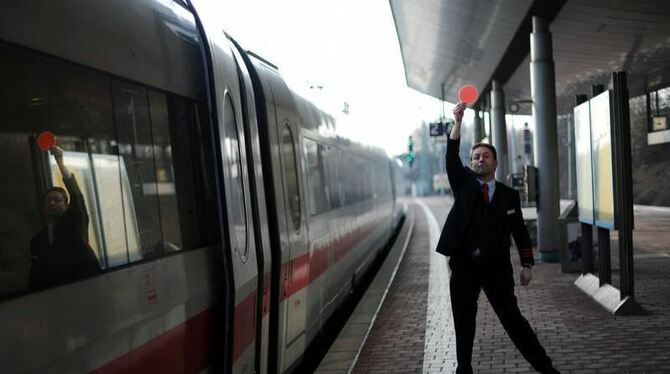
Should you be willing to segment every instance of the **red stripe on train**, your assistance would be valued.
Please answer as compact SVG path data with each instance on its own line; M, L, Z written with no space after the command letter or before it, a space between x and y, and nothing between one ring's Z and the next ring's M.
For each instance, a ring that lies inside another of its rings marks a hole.
M209 366L211 362L210 351L213 314L213 310L209 308L159 336L91 372L96 374L119 373L163 373L168 372L191 373L199 373ZM239 303L235 308L235 317L233 343L233 362L237 360L255 340L256 327L255 314L256 299L255 294L251 294Z
M256 293L253 292L239 303L236 305L235 310L233 333L233 362L237 361L237 360L254 341L256 336Z
M213 311L209 309L200 313L135 349L117 358L92 372L97 374L116 373L163 373L167 372L198 373L210 365L210 359L211 323L213 319Z
M168 372L199 373L210 365L210 350L213 315L213 311L209 309L200 313L135 349L111 361L92 373L99 374L126 372L140 373L159 373ZM325 272L331 264L328 263L328 246L323 246L313 251L298 257L283 265L282 270L284 289L281 293L281 302L307 286ZM233 362L237 361L255 340L256 328L256 294L252 293L235 306L233 346ZM371 230L367 228L333 242L334 263L346 255L357 241ZM269 313L269 273L265 274L263 305L263 317Z
M307 253L297 257L282 265L281 275L282 274L280 297L281 302L303 289L328 270L329 267L333 265L348 254L360 240L371 231L370 227L366 226L356 229L348 235L334 240L332 246L333 258L333 262L329 264L328 253L328 244L314 249L311 254Z
M314 250L310 259L310 283L319 277L326 272L329 266L328 259L328 247L329 246L325 245Z

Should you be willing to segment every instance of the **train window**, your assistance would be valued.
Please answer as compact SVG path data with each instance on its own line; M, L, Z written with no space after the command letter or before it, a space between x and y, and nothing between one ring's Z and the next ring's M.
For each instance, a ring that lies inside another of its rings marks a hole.
M113 124L113 119L109 82L86 72L76 73L46 58L0 42L0 82L0 108L3 118L0 122L0 169L5 173L5 183L0 184L0 193L4 197L0 201L0 295L31 288L39 288L91 275L99 271L104 264L104 253L95 241L94 228L100 222L91 218L96 207L91 204L91 159L87 156L92 148L101 153L108 152L108 130ZM56 143L65 152L59 167L56 161L60 159L38 149L35 136L46 129L57 134ZM53 186L64 188L46 192ZM71 178L63 178L61 170L65 172Z
M172 144L170 132L170 122L167 95L149 90L148 95L151 123L152 153L155 171L150 180L145 180L145 192L155 193L157 198L160 220L161 246L164 251L173 251L183 248L182 237L180 227L173 162L172 157Z
M361 157L361 166L360 170L363 170L362 177L363 193L362 200L367 200L373 198L373 173L374 175L372 164L370 160L366 157Z
M126 186L122 184L122 189L129 188L132 198L121 202L130 210L134 210L135 214L124 214L127 238L132 236L137 238L136 243L128 242L128 260L132 262L161 254L161 225L160 220L152 135L147 90L138 86L114 81L113 85L116 131L116 142L121 165L125 167L129 182ZM118 265L117 259L110 259L110 264ZM123 197L128 194L122 192Z
M173 249L173 244L177 244L180 236L185 249L192 249L220 242L219 216L217 209L217 199L214 175L214 161L212 155L212 138L207 120L208 116L205 106L176 96L168 96L168 103L170 146L162 149L163 154L162 167L157 158L157 172L160 183L168 183L163 187L167 192L175 188L178 216L173 214L175 210L174 201L169 194L159 194L165 246L166 251ZM157 138L156 143L165 144L165 140ZM159 126L158 133L168 134ZM154 138L159 136L154 129ZM152 122L155 116L152 109ZM155 101L151 99L153 109ZM174 187L170 185L174 180ZM175 228L180 227L180 231Z
M367 171L365 180L366 184L366 194L365 199L374 199L375 197L374 182L374 178L375 172L372 161L367 158L364 160L365 166L365 170Z
M358 155L357 162L358 165L357 170L362 171L358 173L359 193L358 201L362 201L367 200L369 193L369 180L370 178L368 165L366 159Z
M310 213L314 215L327 211L329 208L329 189L326 180L325 157L325 147L321 144L308 138L304 138L303 146L304 145L307 168L307 176L310 192Z
M230 218L232 226L231 229L231 240L233 240L233 248L242 256L246 259L247 253L247 217L243 182L242 177L242 161L240 155L240 147L236 119L233 104L229 95L226 94L223 114L224 118L223 139L223 144L226 160L225 162L228 175L226 179L226 186L229 193L229 206L231 213Z
M207 125L202 107L187 99L155 92L138 85L118 82L105 75L0 42L0 104L3 120L0 124L0 169L6 171L8 183L0 184L0 192L4 197L0 202L0 296L27 289L40 289L73 281L96 274L106 269L155 256L168 251L211 244L219 240L211 151L211 135L202 128ZM56 156L41 150L37 134L48 130L56 135Z
M282 132L282 155L283 167L287 183L287 196L291 219L295 231L300 230L301 210L296 156L295 151L294 139L288 122L285 121Z
M344 205L344 193L341 181L341 168L340 153L339 149L332 147L328 147L326 153L327 155L325 164L327 172L327 179L329 195L331 206L334 209L338 208Z
M356 198L355 194L356 188L356 173L352 169L354 168L344 167L342 170L344 174L343 177L344 180L348 181L343 187L345 198L345 202L348 206L356 202ZM341 152L341 159L342 165L354 165L353 163L355 161L351 154L347 152Z
M376 185L379 186L378 189L380 194L382 198L388 198L392 196L391 167L389 161L385 160L379 162L379 168L380 173L377 177L377 181Z

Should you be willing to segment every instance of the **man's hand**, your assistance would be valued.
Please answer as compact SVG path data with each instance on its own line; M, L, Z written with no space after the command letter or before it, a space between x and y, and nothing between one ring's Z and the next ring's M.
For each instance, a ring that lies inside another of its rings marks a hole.
M63 156L64 152L61 148L57 146L53 146L50 150L51 153L54 157L63 177L63 178L68 179L72 177L72 173L68 170L63 161Z
M456 140L460 138L460 131L461 123L466 104L461 102L460 102L454 107L453 111L455 122L454 126L453 126L449 135L449 139Z
M59 165L62 164L63 160L63 154L64 152L60 147L56 146L52 146L54 147L50 148L50 152L54 157L54 158Z
M522 269L520 273L520 282L522 286L526 286L531 282L532 278L532 269L527 267L522 267Z
M462 120L465 108L466 108L466 104L462 102L460 102L454 107L453 111L455 122L458 124L460 124Z

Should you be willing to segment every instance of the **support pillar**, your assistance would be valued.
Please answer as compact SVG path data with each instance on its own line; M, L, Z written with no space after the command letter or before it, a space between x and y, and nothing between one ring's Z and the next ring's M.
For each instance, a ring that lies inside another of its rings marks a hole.
M617 190L615 206L618 206L619 249L620 279L621 298L635 298L634 276L633 239L634 218L633 209L632 174L632 159L630 127L629 97L627 85L627 72L615 72L612 77L614 98L614 123L612 152L614 152Z
M560 214L559 204L558 159L555 77L552 50L552 38L548 28L548 21L533 15L533 32L530 37L531 45L531 60L530 65L532 105L532 112L536 125L534 134L535 156L539 179L538 184L539 189L538 208L538 244L541 260L547 262L559 262L559 247L560 240L558 218Z
M507 144L507 136L505 116L504 94L502 90L502 86L496 81L492 82L491 100L492 126L491 125L492 135L492 145L497 149L498 166L496 172L496 180L497 180L506 184L508 172L508 160L509 156Z

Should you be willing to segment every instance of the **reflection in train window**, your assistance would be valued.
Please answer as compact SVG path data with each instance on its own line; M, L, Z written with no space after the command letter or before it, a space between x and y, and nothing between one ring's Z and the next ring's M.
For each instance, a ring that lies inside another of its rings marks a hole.
M218 228L209 131L203 131L200 106L186 99L156 92L139 85L116 81L108 76L0 42L0 112L4 114L0 126L0 169L6 173L6 181L0 187L0 296L31 288L39 289L76 280L113 267L149 258L180 249L191 249L218 242ZM66 176L54 156L37 148L36 136L44 131L51 131L56 135L57 145L64 151L62 161ZM48 210L55 200L64 205L62 210ZM63 188L48 193L54 186Z
M670 114L670 87L666 87L661 89L650 92L650 112L652 116L659 116L666 115Z
M326 182L325 155L325 147L321 144L305 137L303 143L305 151L305 159L307 167L307 176L310 193L310 212L312 216L329 210L329 188Z
M288 122L285 121L282 132L282 155L283 167L287 185L287 195L291 219L295 231L300 229L301 212L298 177L297 170L297 161L295 155L294 139Z
M113 203L118 206L123 206L126 213L124 219L127 243L128 257L109 255L109 266L115 266L128 261L132 262L147 257L155 256L161 254L161 226L159 220L158 195L155 181L156 177L147 92L144 88L128 84L121 84L115 81L113 87L116 129L116 143L120 159L120 164L125 165L125 173L128 179L129 184L121 183L121 189L124 198ZM123 190L129 186L130 193ZM103 221L107 218L103 214ZM119 175L125 176L123 172ZM115 251L114 255L120 253Z
M223 144L226 162L225 162L228 175L226 179L226 188L229 193L230 220L232 225L231 230L231 240L233 240L233 247L245 260L247 256L247 219L244 189L242 174L242 161L240 155L240 144L238 136L237 125L235 114L232 102L229 95L226 94L223 114L224 118L223 139Z
M155 172L150 176L151 180L143 180L143 191L156 194L160 220L160 231L163 251L172 251L182 249L183 245L179 219L174 170L173 163L172 140L170 132L170 120L168 112L169 105L166 95L152 91L148 91L153 146L152 149L155 166Z

